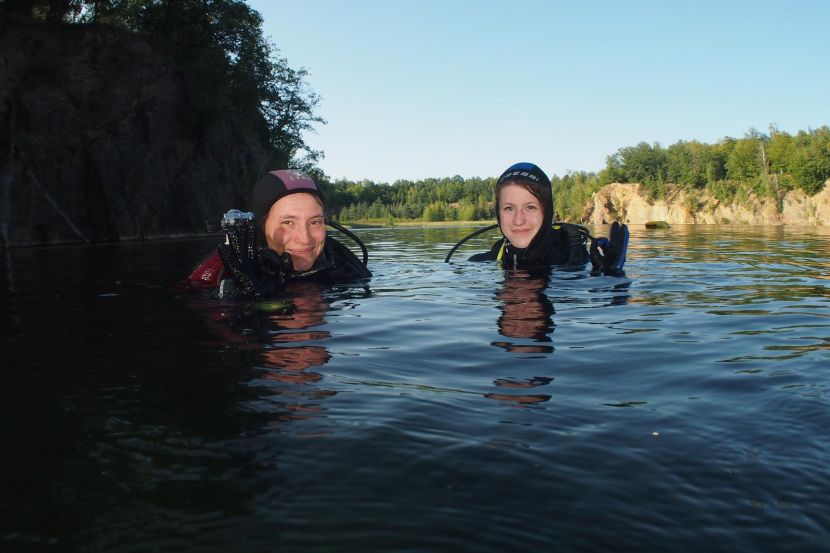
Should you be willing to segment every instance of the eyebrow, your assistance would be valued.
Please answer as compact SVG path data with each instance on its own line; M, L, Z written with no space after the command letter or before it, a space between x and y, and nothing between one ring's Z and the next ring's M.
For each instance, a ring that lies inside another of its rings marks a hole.
M289 215L286 215L280 216L280 220L295 220L299 218L295 215L287 214ZM319 215L314 215L308 218L310 220L320 218L324 218L324 217L323 213Z

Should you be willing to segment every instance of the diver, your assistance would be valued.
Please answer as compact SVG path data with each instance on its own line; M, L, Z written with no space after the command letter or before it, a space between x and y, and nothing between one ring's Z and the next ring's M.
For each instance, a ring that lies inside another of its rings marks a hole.
M325 199L319 187L307 173L293 170L278 170L262 174L253 191L252 212L230 211L224 215L221 225L226 234L225 242L219 245L216 252L195 269L188 277L189 283L209 287L219 287L219 297L243 296L262 298L282 292L290 281L339 282L372 276L366 265L368 254L364 243L351 232L325 218ZM327 223L356 241L363 253L363 260L358 259L346 246L327 234L326 228Z
M464 238L451 249L446 258L447 262L458 247L471 238L486 231L498 227L503 235L489 251L473 255L468 261L498 261L503 268L528 269L555 265L568 269L582 269L590 259L593 269L592 274L604 274L612 276L624 276L623 267L625 261L629 232L626 225L614 221L610 230L610 238L592 238L584 226L561 222L554 223L554 214L551 182L544 172L535 164L522 162L510 166L497 180L495 190L495 209L497 224L479 230ZM586 245L590 239L590 250Z

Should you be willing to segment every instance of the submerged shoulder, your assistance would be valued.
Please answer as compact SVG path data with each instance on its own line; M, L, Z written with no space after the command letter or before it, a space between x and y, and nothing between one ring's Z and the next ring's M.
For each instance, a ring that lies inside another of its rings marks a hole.
M492 252L488 251L489 252L484 252L472 255L468 259L468 261L477 262L491 261L496 259Z
M326 241L326 246L329 251L335 266L339 269L347 271L350 276L358 278L371 277L372 274L359 258L346 246L331 236L327 236Z
M224 272L224 264L218 252L214 251L207 256L188 276L187 281L193 285L209 287L218 286Z
M503 238L496 241L493 245L489 251L475 254L468 258L468 261L479 262L489 261L493 261L497 259L499 251L504 243L504 239Z

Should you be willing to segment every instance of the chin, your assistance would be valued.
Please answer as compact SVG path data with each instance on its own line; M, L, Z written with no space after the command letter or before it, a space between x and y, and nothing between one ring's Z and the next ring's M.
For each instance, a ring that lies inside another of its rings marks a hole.
M523 237L522 238L512 239L508 237L509 240L512 245L517 248L522 249L526 248L530 244L531 240Z
M292 258L292 265L294 270L300 272L309 270L313 265L313 260L310 261L306 259L296 259Z

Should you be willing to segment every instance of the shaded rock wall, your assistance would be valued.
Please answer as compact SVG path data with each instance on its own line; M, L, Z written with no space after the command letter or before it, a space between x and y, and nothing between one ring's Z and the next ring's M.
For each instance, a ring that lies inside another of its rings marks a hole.
M639 194L639 184L626 184L616 183L607 185L592 195L592 201L584 218L592 224L605 224L617 220L629 224L643 224L649 221L665 221L671 224L719 224L728 223L774 225L788 224L797 225L830 225L830 180L823 190L814 196L808 196L800 190L789 191L778 206L775 200L764 198L750 198L748 202L724 204L706 193L701 193L690 196L683 190L674 189L665 199L652 201Z
M3 225L13 246L81 241L79 233L91 241L128 240L204 233L206 221L215 221L227 208L247 206L248 194L268 153L259 120L246 121L227 113L209 117L199 116L191 107L198 94L172 55L142 36L104 26L75 26L29 22L1 25L0 36L0 183L3 187Z

